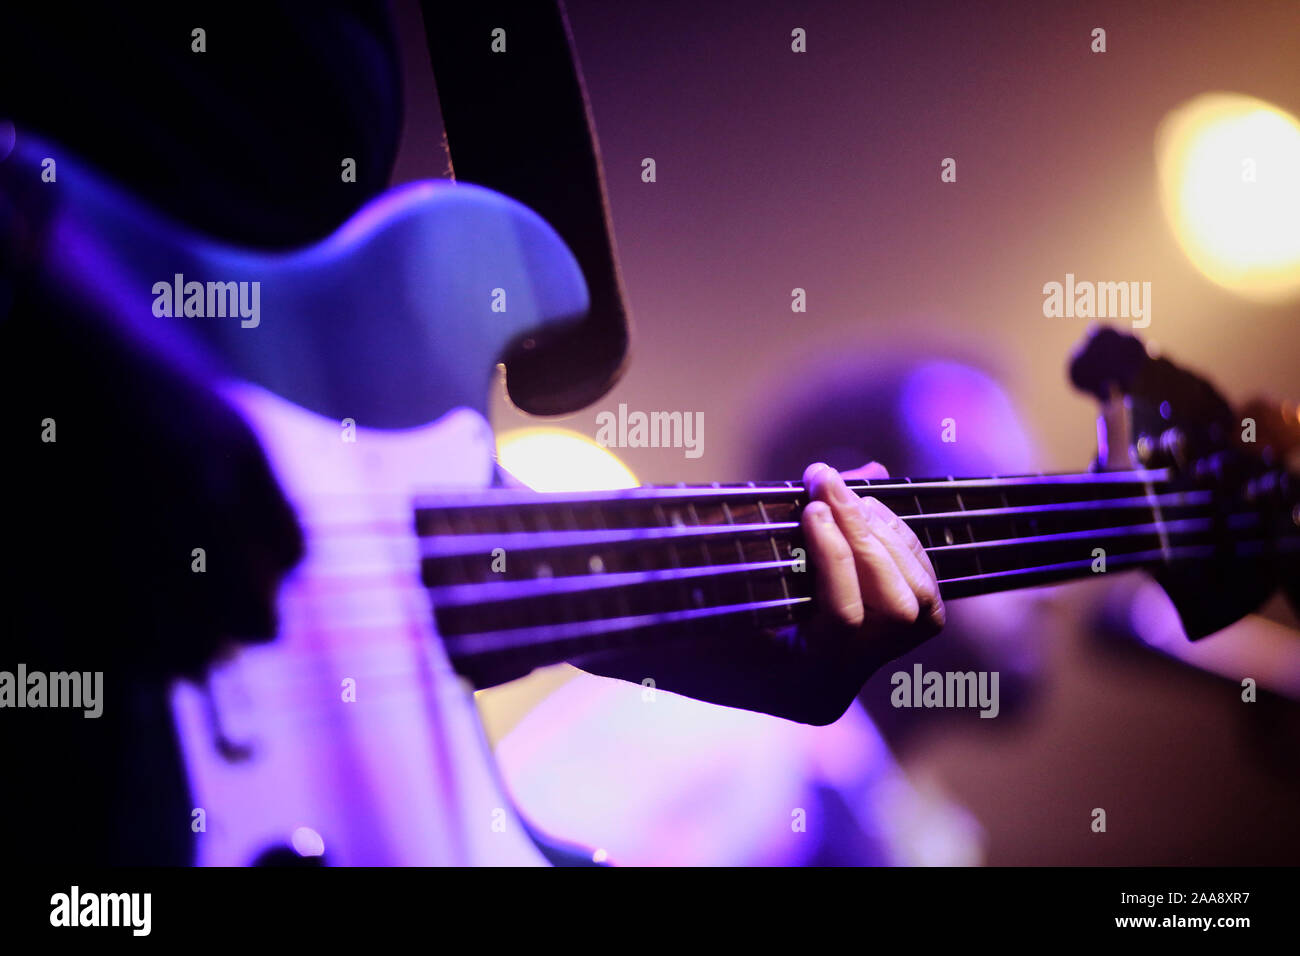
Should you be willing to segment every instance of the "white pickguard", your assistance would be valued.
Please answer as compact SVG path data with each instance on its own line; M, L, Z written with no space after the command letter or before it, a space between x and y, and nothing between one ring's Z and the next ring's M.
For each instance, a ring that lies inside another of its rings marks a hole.
M249 648L213 676L213 697L225 736L252 749L250 760L231 763L218 752L202 692L189 684L178 685L172 701L196 807L202 809L205 830L197 833L197 862L207 865L245 865L268 847L310 843L318 833L328 862L337 865L408 865L535 864L544 862L504 795L486 745L469 685L452 670L435 631L431 609L420 585L410 494L438 487L484 487L493 473L493 436L487 422L476 412L461 408L424 427L391 433L357 428L354 442L347 442L341 423L320 417L255 386L237 385L226 391L257 433L306 534L306 557L280 588L278 638L270 644ZM351 680L356 700L344 699Z

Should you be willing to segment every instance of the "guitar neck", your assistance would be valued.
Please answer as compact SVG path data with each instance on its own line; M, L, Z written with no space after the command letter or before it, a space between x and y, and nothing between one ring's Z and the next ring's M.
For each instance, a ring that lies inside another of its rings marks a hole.
M796 623L812 610L813 574L807 563L798 519L808 496L799 482L737 485L649 487L590 495L543 495L506 489L420 499L415 510L424 584L429 588L440 633L454 663L471 677L479 660L510 654L532 667L634 643L669 640L740 623L776 630ZM1069 580L1097 573L1209 559L1223 543L1225 526L1211 491L1177 486L1168 470L961 479L849 481L851 490L880 499L914 530L934 564L945 600ZM1250 515L1236 516L1236 534L1247 534Z

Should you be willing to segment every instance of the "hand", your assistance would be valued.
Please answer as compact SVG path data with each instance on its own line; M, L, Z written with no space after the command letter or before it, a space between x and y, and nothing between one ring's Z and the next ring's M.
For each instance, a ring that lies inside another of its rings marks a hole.
M839 692L826 695L827 716L838 717L852 700L843 700L846 693L855 695L867 678L886 662L901 655L938 633L945 623L945 611L933 565L914 532L875 497L858 498L835 470L818 462L807 469L803 477L811 499L801 518L810 563L816 575L817 616L799 630L799 641L806 653L819 662L827 680L835 680ZM888 478L887 470L872 462L859 470L844 473L846 478Z
M763 632L757 640L752 624L738 619L730 628L721 622L709 633L694 637L686 649L673 643L599 652L574 658L571 662L589 672L639 683L651 676L660 688L715 703L763 712L803 723L822 725L834 722L851 706L865 682L879 667L936 634L944 624L945 613L934 570L918 539L900 519L873 498L858 499L836 471L820 464L809 467L804 477L812 499L801 518L809 562L813 567L819 611L804 625ZM887 478L886 470L872 463L848 477Z

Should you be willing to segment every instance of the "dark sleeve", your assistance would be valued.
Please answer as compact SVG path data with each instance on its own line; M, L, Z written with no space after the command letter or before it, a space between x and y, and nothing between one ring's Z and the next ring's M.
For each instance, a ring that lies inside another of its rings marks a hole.
M152 205L204 233L244 246L285 247L305 244L328 235L366 201L386 190L397 150L402 113L398 51L386 4L372 0L272 0L256 4L201 1L181 4L83 4L70 11L62 4L0 3L0 116L63 147ZM342 159L356 159L356 182L342 182ZM193 29L204 29L206 52L194 52Z
M591 311L576 328L515 352L506 360L511 398L521 407L538 415L574 411L602 396L617 379L627 354L628 322L608 213L597 141L562 6L552 0L476 0L470 3L423 0L425 27L455 178L495 189L529 206L552 225L574 253L591 290ZM505 30L505 52L492 52L493 30Z

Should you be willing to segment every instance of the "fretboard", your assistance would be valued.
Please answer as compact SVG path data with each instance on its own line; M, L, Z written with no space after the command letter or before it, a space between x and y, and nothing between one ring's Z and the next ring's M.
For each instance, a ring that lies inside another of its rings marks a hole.
M539 494L511 488L419 499L415 526L421 541L423 583L429 588L440 634L455 665L471 677L481 662L505 653L537 666L638 642L669 640L740 624L772 630L790 626L812 612L814 579L798 523L808 495L800 482L731 485L650 487L592 494ZM1248 538L1259 516L1219 514L1210 491L1176 486L1168 471L1141 471L969 479L849 481L850 489L879 498L914 530L933 562L946 600L1130 569L1212 558L1228 534Z

